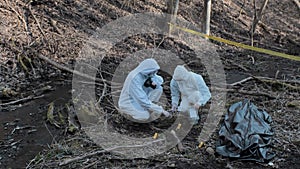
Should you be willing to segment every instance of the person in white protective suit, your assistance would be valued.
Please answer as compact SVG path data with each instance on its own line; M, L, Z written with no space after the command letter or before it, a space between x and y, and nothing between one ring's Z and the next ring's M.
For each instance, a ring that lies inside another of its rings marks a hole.
M130 117L134 120L138 122L147 122L153 120L154 117L157 117L163 114L167 117L169 117L170 113L166 111L160 106L154 103L158 102L162 94L163 90L162 86L163 80L162 76L157 75L157 72L160 68L156 61L153 59L145 59L133 70L127 76L122 89L118 103L119 107L121 113L124 113Z
M199 118L198 111L201 106L204 106L211 97L211 94L205 82L202 77L202 76L187 70L184 66L179 65L175 69L172 79L170 83L171 92L172 108L172 112L176 111L176 109L180 112L186 112L188 113L193 124L197 124L199 120ZM179 108L178 106L180 98L181 95L181 102Z

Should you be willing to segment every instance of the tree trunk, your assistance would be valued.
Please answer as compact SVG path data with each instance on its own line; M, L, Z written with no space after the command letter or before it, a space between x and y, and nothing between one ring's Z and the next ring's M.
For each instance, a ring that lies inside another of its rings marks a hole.
M203 23L203 27L202 29L205 34L208 35L210 34L210 25L211 9L211 0L205 0L204 5L204 10L203 21L204 25Z
M167 13L172 15L174 10L174 0L167 0Z
M267 5L269 0L265 0L257 15L255 14L254 17L251 29L251 33L252 33L254 34L256 27L258 23L261 19L262 18L262 14L266 8ZM255 13L256 13L256 11L254 11Z
M178 10L179 4L179 0L167 0L167 13L171 15L171 18L169 18L168 17L167 22L173 23L174 24L176 20ZM172 30L172 26L169 26L169 34L170 34Z

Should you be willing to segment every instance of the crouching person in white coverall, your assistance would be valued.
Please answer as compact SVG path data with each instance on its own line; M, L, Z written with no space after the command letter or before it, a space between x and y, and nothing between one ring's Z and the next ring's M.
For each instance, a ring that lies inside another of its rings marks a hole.
M171 91L172 107L172 111L176 111L177 107L179 112L186 112L188 113L193 124L197 124L199 120L199 116L198 113L199 107L204 106L211 97L211 94L205 82L202 77L202 76L187 70L184 66L179 65L175 69L170 85ZM179 108L178 106L180 98L181 95L181 102Z
M154 103L158 102L162 94L163 90L162 86L163 80L162 76L157 75L157 72L160 68L156 61L153 59L146 59L139 64L136 68L129 73L124 83L120 96L118 104L120 111L130 117L131 120L138 122L148 122L153 120L163 114L168 117L170 116L170 113L166 111L160 106Z

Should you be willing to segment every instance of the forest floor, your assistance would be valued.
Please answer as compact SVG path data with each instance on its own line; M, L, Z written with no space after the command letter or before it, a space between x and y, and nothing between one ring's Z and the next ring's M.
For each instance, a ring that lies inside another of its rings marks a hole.
M199 148L197 139L207 117L210 103L202 110L200 123L194 126L182 141L184 150L180 152L175 147L161 154L152 157L132 159L120 158L111 152L106 152L99 146L80 129L74 130L68 124L73 120L69 118L72 110L72 75L71 71L75 66L76 60L85 49L87 42L96 30L118 19L132 14L149 12L160 13L166 12L166 6L165 1L157 0L90 0L86 1L72 0L63 1L47 0L32 1L22 0L13 1L0 0L0 33L1 37L0 46L0 110L0 168L158 168L281 168L285 167L294 168L300 168L300 91L300 62L244 49L215 41L209 42L214 46L224 68L227 83L226 108L238 101L249 99L258 107L265 110L273 119L272 127L276 133L272 142L272 151L276 153L276 157L269 163L249 162L229 159L219 156L214 152L218 138L218 130L214 132L204 146ZM253 39L254 46L296 56L300 56L300 9L293 0L274 0L269 2L263 16L256 29ZM125 39L114 46L107 57L102 59L100 75L109 81L122 60L134 53L144 49L157 48L171 51L179 55L180 59L189 64L191 70L202 75L210 87L209 76L204 65L193 61L197 60L192 50L183 43L172 38L151 33L132 36ZM249 32L252 22L254 6L250 1L225 0L212 2L211 35L250 45L252 36ZM110 104L109 95L101 104L105 109L108 116L113 117L107 122L122 133L133 136L152 137L157 128L172 125L172 120L163 125L155 123L143 124L137 124L129 122L114 111ZM201 18L203 10L203 1L181 1L179 5L178 17L184 19L197 27L201 27ZM100 97L104 89L100 85L96 87L96 95ZM170 94L167 82L163 87L168 99ZM170 81L171 75L162 74L166 82ZM256 9L260 7L262 2L257 2ZM69 158L74 160L66 163ZM53 61L49 62L45 57ZM75 158L86 156L80 159Z

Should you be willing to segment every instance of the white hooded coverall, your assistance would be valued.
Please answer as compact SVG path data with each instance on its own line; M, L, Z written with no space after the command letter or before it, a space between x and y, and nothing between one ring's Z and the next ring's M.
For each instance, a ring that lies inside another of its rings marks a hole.
M207 86L201 75L188 71L184 66L179 65L175 69L170 85L171 91L172 106L173 106L177 107L179 103L180 97L181 95L181 102L179 108L178 106L178 111L183 112L188 112L190 116L195 125L198 122L199 118L198 111L195 107L194 105L197 104L200 106L204 106L211 97L211 94L208 87Z
M152 102L158 102L161 96L163 89L161 85L164 79L156 74L160 67L154 59L146 59L139 64L136 68L129 73L124 83L120 96L118 103L120 111L130 116L135 120L139 122L146 121L150 119L150 113L154 113L159 116L161 113L165 112L163 108ZM149 77L151 77L151 79L156 85L155 90L150 87L145 87L144 84Z

